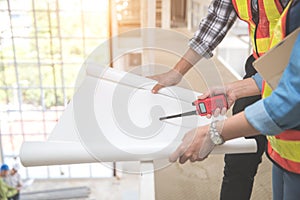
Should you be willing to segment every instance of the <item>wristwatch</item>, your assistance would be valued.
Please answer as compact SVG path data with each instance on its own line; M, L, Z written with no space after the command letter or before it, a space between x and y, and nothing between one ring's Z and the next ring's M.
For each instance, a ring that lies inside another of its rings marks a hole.
M220 145L224 144L225 141L224 140L221 134L218 132L217 127L217 122L219 121L214 121L212 122L211 123L209 129L210 138L212 142L216 145Z

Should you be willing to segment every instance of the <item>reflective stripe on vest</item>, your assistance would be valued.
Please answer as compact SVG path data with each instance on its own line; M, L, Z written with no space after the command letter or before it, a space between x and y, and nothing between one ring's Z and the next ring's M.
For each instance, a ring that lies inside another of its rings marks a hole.
M250 36L253 49L253 54L255 58L257 58L262 55L269 50L271 38L271 34L277 23L283 11L283 9L279 0L258 0L257 4L259 9L258 24L256 24L253 20L251 5L251 0L232 0L233 5L237 14L240 19L248 23L249 31Z
M294 173L298 173L299 175L300 167L299 162L295 162L284 158L274 150L271 146L269 142L268 141L267 153L269 158L270 158L279 165L286 170Z
M273 150L279 154L282 158L290 160L295 162L299 162L300 163L300 150L299 152L300 146L300 141L288 140L284 140L278 139L274 136L267 136L269 142ZM286 132L284 132L280 134L284 134ZM296 132L293 134L297 134ZM299 165L300 168L300 164ZM299 132L298 133L299 135Z
M268 136L268 148L267 152L270 158L279 165L283 168L291 172L295 173L300 174L300 131L294 130L288 130L276 136ZM271 38L270 49L277 44L285 37L286 33L286 19L288 11L292 1L290 1L281 16ZM271 95L272 91L269 85L264 82L263 83L262 97L265 98Z

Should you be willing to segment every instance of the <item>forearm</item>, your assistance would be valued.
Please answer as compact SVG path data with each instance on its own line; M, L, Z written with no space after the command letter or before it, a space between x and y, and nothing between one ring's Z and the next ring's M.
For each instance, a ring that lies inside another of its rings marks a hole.
M237 81L227 84L226 86L229 94L235 97L235 99L237 99L245 97L259 95L260 93L260 91L255 81L251 78L247 78L247 79Z
M220 129L220 132L225 141L241 137L252 136L260 134L259 131L254 128L248 121L245 116L244 112L241 112L223 121L218 122L218 125Z
M251 105L247 107L244 111L245 116L250 124L257 129L260 133L265 134L275 135L283 131L282 127L279 127L270 115L270 114L266 109L264 105L264 101L266 100L260 100Z
M189 48L184 55L174 67L174 71L175 70L181 74L184 75L201 59L203 58L203 57L190 48Z

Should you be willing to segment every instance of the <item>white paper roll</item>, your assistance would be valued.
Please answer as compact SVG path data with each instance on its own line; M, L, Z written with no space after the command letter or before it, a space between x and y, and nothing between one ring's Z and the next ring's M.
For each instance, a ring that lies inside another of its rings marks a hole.
M22 149L20 153L20 156L22 160L22 164L25 166L34 166L57 165L70 164L87 163L100 162L123 161L142 161L162 159L167 159L169 155L173 152L180 143L181 142L174 142L173 147L168 150L170 151L159 151L156 153L146 155L130 154L120 154L116 152L110 150L109 146L99 145L97 159L93 154L88 152L79 142L61 142L59 141L55 142L49 141L44 142L26 142L22 145ZM252 139L248 139L240 138L229 141L222 145L217 147L213 150L211 154L238 153L252 153L256 151L256 142ZM138 152L142 149L148 148L152 150L155 149L160 150L164 144L157 144L155 145L138 147L140 146L127 146L128 151L134 151Z

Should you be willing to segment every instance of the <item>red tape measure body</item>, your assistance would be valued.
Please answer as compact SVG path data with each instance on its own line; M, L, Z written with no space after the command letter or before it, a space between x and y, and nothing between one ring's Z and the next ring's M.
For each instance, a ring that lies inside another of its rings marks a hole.
M204 99L199 99L193 102L193 105L196 106L197 113L202 116L207 116L205 115L211 114L218 108L220 108L221 110L225 107L228 108L227 100L226 99L225 95L221 94L223 95L219 95L211 97Z

